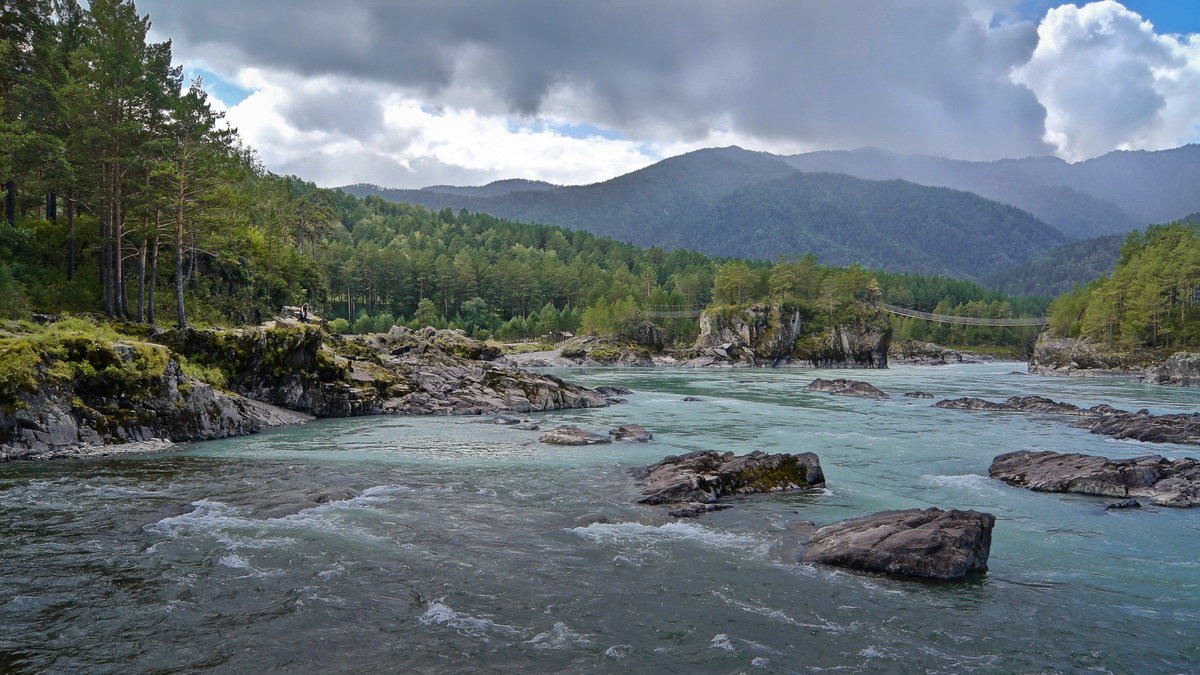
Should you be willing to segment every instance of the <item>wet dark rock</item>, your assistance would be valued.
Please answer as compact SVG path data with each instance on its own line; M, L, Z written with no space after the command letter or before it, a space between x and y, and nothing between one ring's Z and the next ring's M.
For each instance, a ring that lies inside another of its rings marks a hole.
M668 456L658 463L633 469L633 473L643 486L642 496L637 502L645 504L710 504L725 496L744 494L765 493L814 487L825 483L818 457L812 453L790 454L768 454L760 451L738 456L731 452L697 451L680 456Z
M587 431L573 425L563 425L543 434L539 440L543 443L555 445L578 446L612 443L612 439L608 436Z
M908 398L929 399L934 398L933 394L927 392L919 391L915 391L913 392L908 392L902 395Z
M647 442L653 438L653 434L640 425L636 424L626 424L608 431L608 434L618 441Z
M1075 428L1089 429L1092 433L1104 435L1119 439L1126 439L1157 443L1171 443L1200 445L1200 413L1181 414L1153 415L1146 410L1132 413L1121 411L1101 416L1076 421L1070 425Z
M1126 412L1103 404L1084 409L1070 403L1060 402L1041 396L1014 396L1002 402L993 402L982 399L966 397L956 399L939 401L933 407L946 409L992 411L1025 412L1057 414L1076 416L1100 416Z
M1118 510L1136 508L1141 508L1142 504L1138 501L1133 499L1128 499L1109 504L1105 508L1105 510Z
M594 388L594 391L604 396L609 397L630 395L634 393L632 390L621 386L607 385L603 385Z
M498 425L503 425L508 426L520 424L522 419L515 417L503 415L497 415L492 419L492 423Z
M989 469L989 475L1015 486L1043 492L1064 492L1124 498L1149 497L1152 504L1160 506L1189 507L1200 503L1200 461L1190 458L1172 460L1156 455L1116 460L1091 455L1045 451L1018 451L996 456Z
M889 395L867 382L841 379L828 380L817 377L805 388L809 391L814 391L834 395L864 398L880 400L890 398Z
M699 397L691 396L684 396L681 400L685 402L697 402L705 400Z
M693 518L714 511L732 508L732 505L716 503L688 503L668 511L669 516L677 518Z
M510 426L510 428L516 430L535 431L540 430L540 425L537 423L529 421L525 421Z
M957 579L974 572L986 572L995 517L990 514L973 511L947 510L930 508L883 512L843 521L822 527L815 533L802 557L802 561L831 565L859 570L912 577L943 579Z

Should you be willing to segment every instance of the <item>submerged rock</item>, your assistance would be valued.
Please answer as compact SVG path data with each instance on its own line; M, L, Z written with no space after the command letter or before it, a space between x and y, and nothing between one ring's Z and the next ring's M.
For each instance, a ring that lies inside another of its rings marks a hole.
M825 483L818 457L812 453L790 454L769 454L759 451L739 456L731 452L697 451L680 456L670 456L655 464L631 470L644 487L639 503L655 505L664 504L711 504L725 496L742 494L765 493L814 487Z
M587 431L573 425L563 425L543 434L539 440L543 443L555 445L578 446L612 443L612 439L608 436Z
M716 503L688 503L668 511L669 516L677 518L693 518L710 512L732 508L732 505Z
M604 396L610 397L630 395L634 393L631 389L621 386L607 385L603 385L594 388L594 391Z
M691 396L684 396L681 400L685 402L697 402L705 400L699 397Z
M623 440L635 442L647 442L653 439L653 434L640 425L636 424L625 424L609 431L608 434L616 440Z
M927 392L919 391L915 391L913 392L908 392L902 395L907 398L930 399L934 398L933 394Z
M1089 430L1093 433L1100 434L1120 439L1126 439L1157 443L1172 443L1200 445L1200 413L1181 414L1151 415L1146 409L1133 413L1118 411L1105 415L1073 422L1070 426Z
M492 419L492 423L498 425L503 425L508 426L520 424L523 421L519 418L503 415L497 415Z
M966 397L956 399L939 401L933 407L947 409L1044 413L1078 416L1100 416L1126 412L1104 404L1085 409L1070 403L1058 402L1043 396L1014 396L1002 402L993 402L982 399Z
M815 391L840 396L845 396L874 399L880 400L890 398L889 395L867 382L842 379L829 380L818 378L805 387L809 391Z
M1138 501L1133 499L1128 499L1108 504L1110 505L1105 506L1105 510L1119 510L1135 508L1141 508L1142 504Z
M957 579L970 573L986 571L995 517L990 514L973 511L947 510L930 508L883 512L843 521L822 527L815 533L802 557L803 561L874 572L924 578Z
M1101 456L1047 451L1017 451L996 456L989 469L989 475L1013 485L1043 492L1064 492L1125 498L1148 497L1155 506L1189 507L1200 503L1200 461L1190 458L1172 460L1155 455L1129 459L1109 459Z

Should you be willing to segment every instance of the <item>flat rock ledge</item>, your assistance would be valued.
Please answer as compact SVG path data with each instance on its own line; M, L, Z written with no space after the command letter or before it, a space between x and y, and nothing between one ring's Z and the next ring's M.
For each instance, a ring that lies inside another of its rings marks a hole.
M1121 439L1128 439L1146 442L1200 445L1200 414L1193 413L1185 414L1152 415L1146 409L1134 413L1119 411L1101 416L1082 419L1071 423L1070 427L1087 429L1094 433Z
M679 456L669 456L655 464L630 470L643 486L642 496L637 503L675 506L670 515L688 517L719 508L708 507L723 497L743 494L766 493L808 488L823 485L825 481L818 457L813 453L787 454L768 454L758 450L741 456L731 452L698 451Z
M1189 507L1200 504L1200 461L1190 458L1172 460L1157 455L1115 460L1099 456L1047 451L1017 451L996 456L989 469L989 475L1015 486L1043 492L1072 493L1123 498L1146 497L1154 506Z
M1070 403L1060 402L1041 396L1013 396L1002 402L993 402L978 398L966 397L936 402L933 407L947 409L989 411L1026 412L1056 414L1079 416L1098 416L1126 412L1104 404L1085 409Z
M817 378L807 385L806 390L841 396L846 396L880 400L890 398L890 396L870 383L839 378L832 380Z
M995 519L993 515L982 512L930 508L881 512L824 526L813 535L801 561L893 575L934 579L958 579L972 573L986 571Z
M939 401L934 407L947 409L1058 414L1081 418L1070 423L1071 427L1089 430L1093 433L1120 439L1127 439L1145 442L1200 445L1200 413L1154 415L1145 409L1135 412L1126 411L1104 404L1086 408L1040 396L1014 396L1002 402L993 402L977 398L963 398Z
M562 425L542 435L539 440L543 443L554 445L573 446L581 446L612 443L612 438L607 435L590 432L573 425Z

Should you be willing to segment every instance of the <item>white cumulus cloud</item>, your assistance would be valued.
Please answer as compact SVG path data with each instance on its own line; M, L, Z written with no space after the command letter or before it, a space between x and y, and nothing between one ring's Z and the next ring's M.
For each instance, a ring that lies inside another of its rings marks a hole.
M1156 33L1152 24L1114 0L1105 0L1081 6L1066 5L1050 10L1038 27L1038 42L1030 61L1014 72L1013 80L1030 88L1047 111L1044 139L1055 147L1059 156L1072 161L1091 157L1116 149L1165 149L1196 139L1200 125L1200 35L1181 36Z

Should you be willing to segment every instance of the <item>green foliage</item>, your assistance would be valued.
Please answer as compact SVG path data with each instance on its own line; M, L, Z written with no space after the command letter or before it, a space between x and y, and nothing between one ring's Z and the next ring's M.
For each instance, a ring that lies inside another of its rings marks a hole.
M1170 225L1152 226L1143 231L1130 234L1121 250L1121 256L1113 273L1087 286L1078 287L1056 299L1051 308L1052 331L1068 336L1085 336L1102 343L1124 349L1200 349L1200 312L1197 307L1197 291L1200 287L1200 224L1175 223Z

